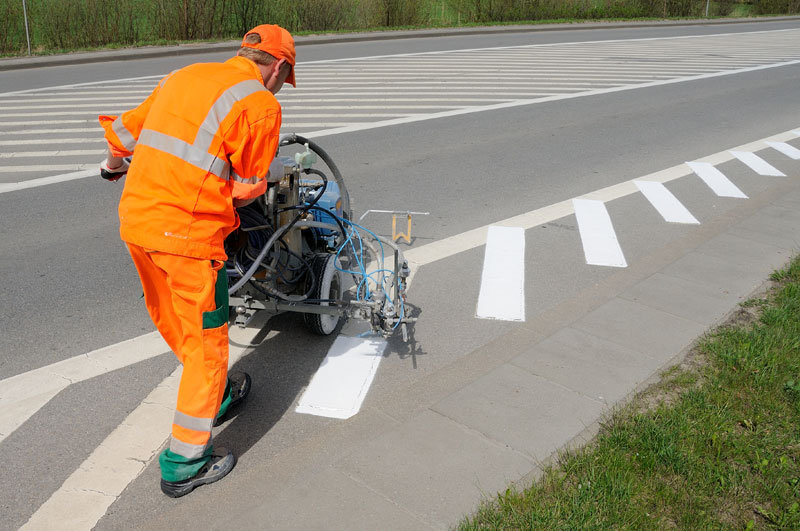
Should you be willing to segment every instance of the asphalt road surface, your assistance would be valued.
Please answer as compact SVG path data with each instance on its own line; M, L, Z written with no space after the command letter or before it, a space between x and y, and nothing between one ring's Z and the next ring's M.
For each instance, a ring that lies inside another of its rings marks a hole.
M345 177L357 217L368 209L430 211L413 219L413 243L404 246L416 269L408 300L421 311L412 344L389 340L359 415L374 415L390 402L398 419L416 406L413 391L451 367L467 366L471 355L538 318L558 327L557 307L604 283L617 282L686 240L697 246L753 212L773 208L767 199L796 190L800 163L792 157L800 146L800 20L729 25L495 34L317 45L298 48L297 89L288 86L278 95L284 109L284 131L310 135L333 156ZM342 430L342 420L295 413L295 407L335 339L309 336L296 316L282 315L236 338L260 342L255 349L233 348L257 385L245 411L215 438L241 455L234 476L178 504L159 493L157 464L150 460L168 436L168 422L139 429L138 452L113 468L95 467L93 475L118 478L109 491L90 487L98 454L122 455L112 439L146 403L161 403L157 391L174 385L177 361L157 340L143 304L138 278L119 236L116 208L122 185L101 182L94 172L105 151L97 114L116 114L136 105L169 71L194 62L225 60L230 53L209 54L0 72L0 271L5 284L0 294L0 447L12 473L0 474L0 529L53 524L79 504L87 516L77 527L112 529L219 522L220 506L257 507L252 485L278 480L254 474L291 449L312 445ZM520 274L510 293L488 289L489 253L505 248L499 276ZM508 224L522 229L485 246L487 226ZM363 223L378 234L391 234L391 218L371 213ZM799 231L773 241L752 243L752 254L767 243L796 251ZM760 158L729 152L767 138L776 144L738 150ZM516 309L511 318L490 314L495 308ZM477 318L479 301L489 309L489 319ZM708 161L692 171L685 161ZM663 182L645 187L632 181Z

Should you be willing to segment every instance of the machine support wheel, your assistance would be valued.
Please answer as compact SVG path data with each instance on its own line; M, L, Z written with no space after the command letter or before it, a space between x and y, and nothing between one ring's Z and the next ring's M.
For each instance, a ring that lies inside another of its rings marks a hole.
M316 284L309 298L314 299L342 299L342 281L341 272L336 269L336 256L329 253L321 253L314 256L311 262L311 267L316 279ZM338 314L325 314L305 313L303 317L305 324L311 332L318 335L327 336L334 332L343 318ZM320 306L328 306L329 302L321 302Z

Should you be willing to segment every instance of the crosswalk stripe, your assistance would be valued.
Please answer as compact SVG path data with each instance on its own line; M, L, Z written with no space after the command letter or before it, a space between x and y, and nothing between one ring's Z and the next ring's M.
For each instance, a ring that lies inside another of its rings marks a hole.
M688 210L662 183L649 181L639 181L637 180L633 182L642 193L667 222L690 224L699 224L699 222Z
M795 160L800 160L800 149L797 148L787 143L783 142L766 142L766 144L772 147L787 156Z
M77 143L85 143L89 142L100 143L104 143L105 139L101 137L89 138L59 138L53 137L46 139L9 140L0 140L0 146L24 145L45 145ZM0 157L4 156L0 153Z
M615 267L628 267L625 259L610 218L604 202L595 200L577 198L572 200L587 264Z
M525 299L524 295L525 279L525 229L520 227L490 226L487 231L485 254L476 313L478 318L512 321L525 321Z
M693 172L704 181L715 194L721 197L742 198L748 197L719 170L711 164L704 162L686 162Z
M375 376L387 343L384 339L349 337L341 335L335 339L323 361L300 399L295 412L333 418L346 419L358 413Z
M103 149L101 150L59 150L55 151L51 150L47 151L20 152L6 153L0 153L0 159L9 158L38 157L78 156L85 156L90 155L92 156L105 154L107 150ZM54 140L52 143L56 143Z
M734 156L758 174L766 176L776 176L785 177L785 174L758 156L751 152L731 151Z
M91 454L32 516L21 529L31 530L50 529L54 526L64 529L92 529L129 483L136 479L155 456L169 434L173 417L181 371L180 365L174 372L159 384ZM243 329L234 326L230 331L229 367L249 354L252 348L274 336L277 332L271 332L255 343L267 321L263 316L256 316L250 327Z

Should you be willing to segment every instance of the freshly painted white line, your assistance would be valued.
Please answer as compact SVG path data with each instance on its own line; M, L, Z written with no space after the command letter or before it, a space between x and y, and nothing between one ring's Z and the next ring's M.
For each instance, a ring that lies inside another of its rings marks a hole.
M800 149L797 148L787 143L783 142L765 142L766 144L782 153L787 156L795 160L800 160Z
M692 170L696 174L720 197L745 198L748 197L720 171L711 164L704 162L696 162L685 162Z
M641 181L637 180L633 182L642 193L667 222L690 224L699 224L699 222L688 210L662 183L649 181Z
M349 337L339 335L331 346L327 355L300 400L295 412L342 419L347 419L358 413L380 363L386 344L384 339Z
M11 166L0 166L0 173L13 173L32 172L55 171L74 171L87 170L91 166L95 166L99 167L99 160L97 164L65 164L43 165Z
M476 312L478 318L512 321L525 321L525 299L524 295L525 275L525 229L519 227L489 226L487 233L487 240L479 295Z
M98 447L32 516L22 528L28 530L57 529L87 530L92 529L126 487L135 480L156 456L168 437L173 417L181 371L180 367L158 385L139 405ZM276 334L269 335L255 343L267 321L258 315L249 328L243 329L234 326L230 331L230 345L229 366L233 366L237 361L249 353L251 349Z
M53 184L86 178L94 176L99 176L99 162L96 169L85 170L64 174L13 183L0 183L0 194L10 192L37 187L45 185Z
M96 143L105 142L105 138L56 138L52 137L45 139L36 139L0 141L0 146L27 145L48 145L70 143Z
M157 333L153 332L130 340L125 341L2 380L0 386L0 442L37 411L51 398L69 385L169 352L169 348Z
M0 131L0 135L31 135L35 134L50 135L54 133L54 129L40 129L36 130L28 130L6 131ZM92 133L103 132L102 128L98 126L94 128L59 128L57 131L58 134L65 133Z
M786 175L773 166L768 163L764 160L751 152L731 151L731 154L748 166L755 172L765 176L776 176L785 177Z
M55 120L33 121L7 122L0 122L0 127L22 126L41 125L46 125L77 124L97 123L97 119L85 119L81 120Z
M573 206L577 220L582 243L587 264L615 267L628 267L616 236L614 228L604 202L590 199L573 199Z
M101 150L72 150L50 151L20 152L4 153L0 153L0 159L7 158L38 157L48 157L71 156L75 156L102 155L106 153L105 149Z

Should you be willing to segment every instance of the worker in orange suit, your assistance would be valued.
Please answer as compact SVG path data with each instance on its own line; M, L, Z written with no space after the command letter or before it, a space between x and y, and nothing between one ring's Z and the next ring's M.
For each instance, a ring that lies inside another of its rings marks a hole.
M282 109L274 96L286 81L294 86L295 51L293 38L285 29L274 25L260 25L246 34L236 56L222 63L199 63L177 70L165 77L139 106L119 116L100 116L109 148L108 158L101 163L101 177L111 181L128 174L119 205L120 230L141 279L146 306L155 325L183 366L169 447L160 454L161 490L171 498L189 494L195 487L221 479L231 471L236 461L232 451L212 446L211 428L225 420L249 392L251 381L247 373L228 373L228 286L225 262L224 240L239 224L236 207L244 206L265 192L268 182L283 177L283 166L275 158L279 141Z

